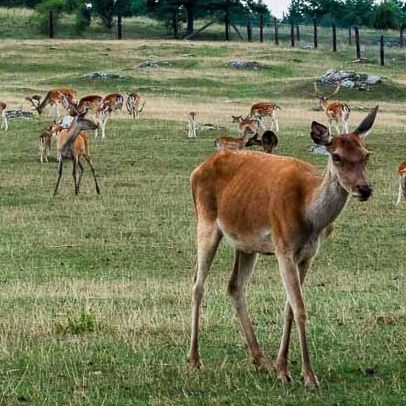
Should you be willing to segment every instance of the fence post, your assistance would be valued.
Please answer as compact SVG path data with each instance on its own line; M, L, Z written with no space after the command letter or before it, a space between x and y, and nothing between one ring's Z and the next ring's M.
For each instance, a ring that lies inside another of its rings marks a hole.
M300 39L300 29L298 24L296 24L296 39L299 43Z
M314 38L314 48L317 49L318 47L318 40L317 23L317 19L315 18L313 18L313 22Z
M332 27L332 34L333 48L333 52L337 52L337 43L336 30L336 26L333 22Z
M121 15L118 15L117 18L117 36L120 41L122 38L122 19Z
M252 30L251 17L252 16L248 15L247 24L247 38L250 43L252 40Z
M359 59L361 58L360 41L359 30L358 26L355 26L354 29L355 33L356 49L356 55L357 59Z
M279 45L279 37L278 26L278 22L277 18L274 18L274 22L275 38L275 45Z
M406 26L405 24L402 24L400 27L400 47L403 47L404 45L404 43L403 32Z
M264 30L263 17L263 13L261 12L259 16L259 38L261 43L263 43L264 39Z
M380 39L380 64L381 66L385 66L385 62L384 47L384 36L385 35L381 34Z
M54 23L53 12L51 9L49 12L49 38L54 38Z
M224 20L225 26L225 40L228 41L230 40L229 33L229 12L228 8L227 8Z
M290 28L291 43L291 47L295 47L295 39L294 26L293 21L291 21Z
M348 34L348 44L351 45L352 45L352 31L350 26L348 30L348 32L349 36Z

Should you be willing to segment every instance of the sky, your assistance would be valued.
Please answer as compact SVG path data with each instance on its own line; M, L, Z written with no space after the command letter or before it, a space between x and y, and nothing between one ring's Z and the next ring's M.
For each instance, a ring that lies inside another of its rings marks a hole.
M264 0L264 2L268 5L270 9L272 14L276 17L281 18L283 12L287 13L287 9L290 2L290 0Z

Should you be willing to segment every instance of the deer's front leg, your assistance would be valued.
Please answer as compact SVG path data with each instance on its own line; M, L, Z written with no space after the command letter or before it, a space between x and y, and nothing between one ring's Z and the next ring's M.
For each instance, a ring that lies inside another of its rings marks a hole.
M299 268L292 258L285 255L278 255L278 260L282 278L288 301L292 309L294 318L297 326L300 341L302 358L302 373L305 385L311 387L318 386L318 380L312 369L308 349L306 333L306 326L307 316L301 288L301 279L299 274ZM286 336L291 331L286 330ZM289 344L288 338L285 343ZM284 344L282 340L282 347Z

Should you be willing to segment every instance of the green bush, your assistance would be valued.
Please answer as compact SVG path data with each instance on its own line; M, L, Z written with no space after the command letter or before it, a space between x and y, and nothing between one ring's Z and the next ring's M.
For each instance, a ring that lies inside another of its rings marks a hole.
M52 11L54 19L54 26L62 15L65 10L66 2L63 0L43 0L36 8L37 13L35 17L35 22L41 32L47 34L49 27L49 12Z

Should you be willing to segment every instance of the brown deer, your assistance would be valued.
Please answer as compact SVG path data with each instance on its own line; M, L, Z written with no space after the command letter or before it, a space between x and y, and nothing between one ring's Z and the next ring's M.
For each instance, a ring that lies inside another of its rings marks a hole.
M246 146L247 147L254 145L256 145L261 146L266 153L270 153L271 154L278 144L278 138L274 132L272 131L267 130L262 134L261 139L258 139L258 133L257 133L247 141Z
M54 126L49 126L51 127L45 128L43 129L39 138L39 143L40 161L41 163L46 162L48 162L48 159L49 153L51 149L51 142L53 137L54 131Z
M191 175L191 184L197 221L197 266L194 278L192 312L191 339L188 359L192 367L200 367L201 363L198 346L200 311L206 279L220 241L224 236L235 249L234 269L229 282L228 288L248 344L252 359L256 366L268 368L268 362L260 348L247 310L245 298L247 285L255 267L258 254L276 254L287 298L284 316L284 325L281 343L275 367L278 378L285 382L291 380L288 368L288 352L292 323L294 319L299 335L302 359L302 372L306 386L318 386L318 380L311 366L306 333L306 312L302 289L302 285L321 241L332 232L334 221L343 210L351 195L363 202L370 198L372 191L367 179L366 168L368 153L360 136L372 127L378 110L377 105L352 133L331 137L327 127L316 122L311 124L311 137L315 143L326 146L330 155L325 173L320 176L311 164L295 158L248 151L224 152L214 154L196 168Z
M145 106L145 100L144 100L141 105L141 97L137 92L133 91L133 92L127 94L126 107L129 114L134 118L139 118L140 114L143 110Z
M256 118L244 117L242 115L238 116L233 116L232 114L232 122L238 124L238 128L241 133L246 133L244 132L249 131L253 134L259 133L258 132L260 128L265 129L260 119Z
M314 85L316 96L319 99L320 105L326 114L328 119L328 122L330 133L332 129L331 127L333 123L338 134L343 133L348 133L348 122L351 110L351 106L348 104L336 101L337 102L329 102L329 99L336 94L337 94L340 89L340 84L337 84L334 92L327 96L319 92L316 81ZM341 130L338 123L341 123L342 128ZM365 137L368 134L364 134Z
M77 110L81 111L90 110L95 113L97 109L98 109L103 105L103 101L104 101L103 97L98 95L89 95L81 98L76 106ZM75 114L75 110L72 110L73 114Z
M406 160L399 165L397 173L398 175L399 181L399 185L398 196L396 205L399 205L401 201L402 197L406 197Z
M84 169L79 159L83 156L91 169L94 179L97 194L100 194L100 189L96 177L94 168L91 161L89 150L89 138L88 133L84 130L95 130L98 126L93 122L84 118L86 112L79 112L73 120L69 129L62 129L57 135L57 149L60 155L60 157L57 182L54 191L54 195L57 194L60 181L62 176L63 164L65 160L72 160L73 164L73 176L76 196L79 192L81 179Z
M275 124L276 132L279 132L279 121L277 115L276 110L281 109L281 107L274 103L270 102L260 102L253 105L250 110L250 116L261 119L265 117L270 117L271 121L271 130L273 130Z
M124 98L122 94L116 93L112 93L104 97L103 102L103 106L105 107L109 106L112 113L114 113L121 110L123 106L124 102Z
M197 113L193 111L192 111L188 113L188 138L194 138L196 137L197 123Z
M8 124L6 111L6 107L7 107L6 103L2 102L0 102L0 111L2 123L1 124L1 129L3 129L4 128L7 132L8 128Z
M220 137L215 140L215 147L216 151L228 151L239 150L243 149L246 145L249 139L249 133L247 130L242 137L232 137L226 136Z
M54 107L56 110L56 114L57 118L61 118L60 106L62 105L67 111L70 107L70 103L76 104L76 97L77 91L71 88L58 88L49 90L43 101L41 103L41 97L37 95L30 97L24 98L31 103L37 112L41 115L45 108L48 106Z

